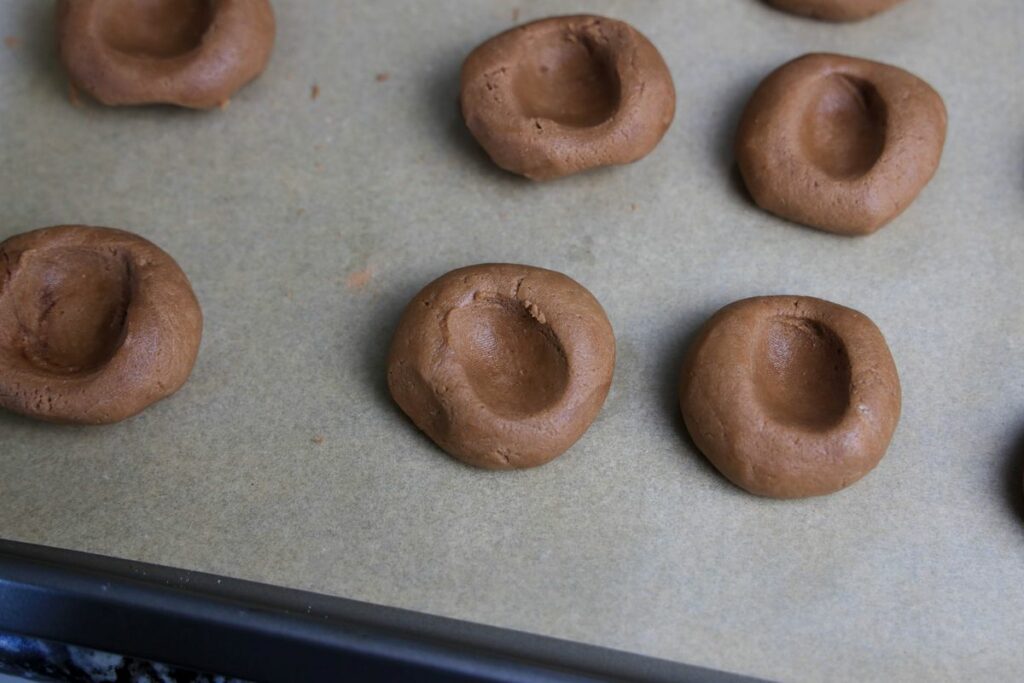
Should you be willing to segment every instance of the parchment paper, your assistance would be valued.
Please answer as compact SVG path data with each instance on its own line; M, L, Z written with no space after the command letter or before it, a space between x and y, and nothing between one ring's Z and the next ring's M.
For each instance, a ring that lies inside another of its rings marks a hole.
M182 392L125 424L99 428L54 427L0 414L0 536L211 572L445 615L766 677L803 680L1014 679L1024 671L1024 275L1024 4L1017 0L913 0L860 25L825 25L775 12L755 0L457 2L452 0L310 2L278 0L279 41L269 70L222 111L198 113L158 107L117 110L71 104L54 56L50 1L3 0L0 17L0 238L49 224L77 222L130 228L174 254L193 282L207 319L200 361ZM620 355L613 390L600 417L574 449L546 467L517 473L487 473L456 464L420 435L388 399L384 355L402 306L424 283L454 267L484 261L522 262L562 270L592 290L605 307L616 331ZM747 495L720 477L687 440L676 408L675 379L685 343L713 310L740 297L776 293L816 295L866 312L886 334L904 383L903 417L888 454L869 477L835 496L781 503ZM740 189L729 148L739 112L756 83L775 66L813 49L835 51L897 64L927 79L946 98L951 124L941 170L907 213L873 237L847 240L785 223L753 207ZM455 108L459 65L472 46L519 20L583 10L627 19L652 39L674 71L679 115L661 146L642 163L535 185L494 169L465 131Z

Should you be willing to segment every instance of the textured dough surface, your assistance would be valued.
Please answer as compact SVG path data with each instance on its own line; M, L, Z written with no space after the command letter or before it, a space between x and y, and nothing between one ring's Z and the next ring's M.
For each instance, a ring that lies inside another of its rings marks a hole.
M827 494L849 486L875 467L886 451L901 413L901 389L895 365L881 331L864 315L851 309L812 297L776 296L740 300L721 309L706 323L687 353L680 378L679 397L681 411L692 439L705 456L732 482L755 494L779 498L795 498Z
M106 105L172 104L190 108L205 109L224 105L233 94L265 70L273 48L276 30L275 17L269 0L59 0L57 7L57 34L60 59L73 86Z
M759 206L783 218L838 234L859 235L873 233L907 209L935 174L941 158L946 136L947 115L943 100L931 86L910 73L896 67L857 58L830 54L809 54L782 65L762 81L746 105L735 137L736 159L749 192Z
M462 67L460 103L466 126L498 166L536 180L552 179L599 166L630 163L649 154L666 133L675 115L675 89L669 69L653 44L633 27L623 22L599 16L581 15L543 19L506 31L480 45L466 59Z
M504 264L484 264L455 270L427 285L408 305L393 338L388 364L388 384L393 398L412 421L444 450L466 463L490 469L510 469L537 466L557 457L582 436L599 411L610 388L615 360L615 342L610 323L599 303L585 288L561 273L528 266Z
M17 235L0 244L0 407L45 421L96 424L122 421L177 391L188 378L197 357L202 331L202 314L187 277L171 257L151 243L126 231L82 226L56 226Z

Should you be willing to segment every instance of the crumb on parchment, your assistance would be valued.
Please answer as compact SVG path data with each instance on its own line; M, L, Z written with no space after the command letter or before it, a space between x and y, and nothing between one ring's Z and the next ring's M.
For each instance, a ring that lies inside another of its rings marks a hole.
M346 285L349 290L359 290L363 288L369 283L372 278L373 274L370 267L367 267L361 270L355 271L349 274L346 279Z

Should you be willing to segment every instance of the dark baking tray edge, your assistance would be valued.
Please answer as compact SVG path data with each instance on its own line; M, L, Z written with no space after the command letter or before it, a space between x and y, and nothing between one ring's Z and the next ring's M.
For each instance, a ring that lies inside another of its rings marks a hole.
M363 680L490 680L494 681L593 680L700 681L725 682L754 680L716 671L573 642L275 586L43 546L0 540L0 630L139 657L199 670L257 680L316 680L342 677Z

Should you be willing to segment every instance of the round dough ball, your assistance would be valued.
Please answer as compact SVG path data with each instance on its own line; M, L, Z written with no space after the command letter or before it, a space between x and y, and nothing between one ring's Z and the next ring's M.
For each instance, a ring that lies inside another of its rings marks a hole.
M600 166L630 163L648 155L659 142L675 117L675 91L670 72L657 49L631 25L604 17L584 15L547 18L515 28L484 42L468 56L462 68L460 103L467 127L496 164L506 170L537 180L556 178Z
M778 498L795 498L826 494L845 488L873 469L885 453L900 417L901 391L896 368L882 333L866 316L854 310L819 299L793 296L770 296L742 300L724 307L706 322L686 356L680 378L680 407L689 433L700 451L732 482L754 494Z
M794 14L827 21L840 22L856 21L864 19L886 10L904 0L765 0L771 5L781 10Z
M615 360L615 341L611 326L598 301L581 285L561 273L523 265L483 264L454 270L427 285L407 306L391 343L387 377L392 397L415 424L446 452L468 464L489 469L513 469L541 465L560 455L582 436L600 410L610 388Z
M177 391L187 380L198 354L202 329L202 314L187 277L169 255L143 238L121 230L80 226L58 226L25 233L0 243L0 407L45 421L90 424L113 423L127 418Z
M947 117L942 99L928 84L900 68L860 59L830 54L810 54L783 65L762 82L745 108L736 137L736 157L742 176L755 202L768 211L789 220L843 235L862 235L874 232L904 211L932 178L939 165L945 139Z
M59 0L57 26L59 56L74 86L106 105L170 104L199 109L223 106L235 92L265 70L273 47L276 29L273 9L267 0Z

